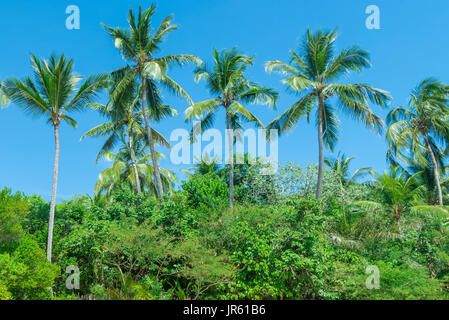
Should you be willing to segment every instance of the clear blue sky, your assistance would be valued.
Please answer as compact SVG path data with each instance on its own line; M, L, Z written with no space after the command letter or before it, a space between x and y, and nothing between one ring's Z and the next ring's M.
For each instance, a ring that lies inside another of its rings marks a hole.
M222 49L236 46L242 51L256 56L255 66L248 72L250 78L278 90L281 95L277 112L253 105L250 109L266 123L294 102L294 97L285 92L278 75L269 75L264 72L264 63L268 60L288 61L289 49L295 48L307 29L331 29L338 26L340 35L337 44L339 50L354 43L370 52L373 66L359 75L353 75L349 81L363 82L389 91L393 96L392 106L406 104L411 89L424 78L433 76L449 84L449 66L446 59L449 46L449 4L447 0L413 1L299 0L224 0L220 1L212 0L155 1L158 6L154 26L171 12L180 28L169 36L162 48L162 54L185 53L194 54L209 61L212 48ZM124 64L100 22L113 26L125 26L128 8L138 9L139 3L148 8L150 1L98 0L56 0L34 1L3 1L0 5L0 26L3 31L0 55L0 79L11 77L22 77L31 73L28 54L33 53L40 57L47 57L52 53L64 53L75 60L75 70L82 75L110 71ZM44 119L32 119L13 104L0 112L0 187L5 186L30 194L37 193L48 199L51 189L54 148L53 131ZM93 112L74 114L80 126L76 130L63 125L61 136L61 154L58 199L69 199L72 195L91 193L99 172L109 165L103 162L95 165L95 158L102 143L98 138L79 142L80 135L103 120ZM345 117L341 117L341 136L336 149L357 157L352 168L369 166L381 171L385 169L385 137L376 135ZM295 129L279 141L279 159L283 162L292 161L301 164L317 161L317 138L315 125L302 120ZM208 98L208 93L203 84L194 84L191 66L182 70L174 68L170 73L189 93L196 102ZM181 112L178 118L160 123L157 128L168 135L173 128L186 127L182 117L186 102L166 94L166 102L173 105ZM370 3L380 7L381 30L368 30L365 26L365 9ZM72 3L80 8L81 30L67 30L65 8ZM167 159L162 165L175 170Z

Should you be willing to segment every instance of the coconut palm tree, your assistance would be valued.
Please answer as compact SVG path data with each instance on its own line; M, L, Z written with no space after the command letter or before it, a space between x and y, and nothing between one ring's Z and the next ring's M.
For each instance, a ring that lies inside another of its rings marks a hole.
M402 213L409 211L426 211L434 213L440 212L446 215L448 214L447 210L442 208L428 205L427 206L421 196L419 180L418 179L421 174L421 171L410 176L403 170L398 167L392 167L389 172L385 172L382 174L374 173L375 180L371 182L371 184L377 192L379 201L356 201L351 204L353 205L370 209L381 210L385 209L393 215L399 225Z
M347 158L346 155L339 152L336 158L325 158L324 161L325 165L334 172L337 176L339 180L342 185L346 185L356 181L358 179L371 172L371 168L365 167L367 168L362 168L358 169L350 176L349 170L350 162L356 158L352 156Z
M35 56L31 54L31 62L34 73L34 80L29 76L25 80L11 79L7 80L5 85L8 95L14 103L21 107L29 114L35 116L46 116L47 122L52 124L54 130L55 146L55 151L52 192L49 217L48 241L47 246L47 258L51 263L55 205L58 179L58 171L60 144L59 137L59 129L62 122L67 122L71 127L76 127L77 123L69 114L81 110L90 102L95 98L100 90L104 86L105 76L90 76L80 85L82 78L73 72L73 59L69 60L62 53L59 58L53 54L48 61L44 59L40 60Z
M224 50L220 52L213 50L213 66L210 67L204 63L195 69L195 81L197 82L204 79L211 94L215 96L214 98L193 104L185 112L185 116L187 120L191 120L195 118L201 119L201 128L206 129L212 126L214 122L216 112L222 107L224 109L226 118L226 126L229 144L229 168L230 206L234 206L234 163L233 148L234 136L232 130L240 129L242 121L254 122L257 126L264 127L260 120L241 104L244 103L259 103L268 105L274 107L278 96L277 92L272 89L263 87L256 83L246 79L245 74L246 69L253 64L254 57L249 57L240 53L234 48L230 50ZM194 133L197 133L194 127Z
M157 10L153 4L149 9L143 12L140 6L137 18L130 8L128 20L129 29L114 28L104 25L114 40L114 44L120 51L124 59L128 64L127 66L116 70L111 73L112 77L120 80L111 96L112 103L122 95L134 88L136 82L140 82L142 90L141 108L146 127L146 132L148 140L157 183L157 194L162 202L163 187L158 164L150 121L150 117L147 111L147 102L152 114L156 117L160 112L162 104L161 94L158 85L168 89L171 93L185 98L191 103L190 97L180 85L167 75L167 69L174 64L182 66L190 62L200 63L199 59L192 55L171 55L156 57L156 53L160 50L159 46L169 32L178 28L172 24L172 16L167 16L162 22L156 31L152 32L150 25L151 19Z
M398 165L409 177L419 172L422 172L416 179L422 191L422 198L426 200L427 204L432 205L438 205L438 194L434 176L433 165L429 155L427 152L428 165L421 165L416 159L410 158L406 159L405 165ZM435 155L438 164L438 168L440 176L440 183L443 194L447 194L449 178L448 180L447 175L449 167L445 164L446 152L440 150L436 150Z
M448 87L434 79L430 78L424 80L412 91L408 106L408 108L398 107L390 111L387 117L388 128L386 138L390 145L387 155L390 158L395 158L399 161L411 156L423 167L428 166L432 164L434 179L436 185L439 205L443 205L443 199L441 187L439 167L436 155L441 153L440 146L447 147L449 139L449 126Z
M123 130L120 135L122 146L117 154L108 151L104 152L102 156L105 160L113 162L112 166L104 170L100 173L98 181L95 186L95 196L104 193L109 196L122 185L124 181L130 184L135 190L138 183L141 185L143 190L147 190L151 195L157 195L157 187L154 174L154 168L149 164L151 160L151 154L146 153L147 145L144 140L135 139L131 150L131 146L126 140L126 134ZM176 179L173 173L167 169L160 167L164 192L173 192L172 185L175 183ZM157 157L160 158L164 156L158 152ZM135 168L133 162L133 157L136 158ZM136 168L138 174L136 176L133 169Z
M212 158L207 154L203 154L205 155L202 155L201 159L195 159L195 166L192 167L188 169L181 169L180 171L186 174L190 177L194 175L204 175L210 173L218 174L220 170L220 165L219 167L218 161L216 157Z
M125 132L128 137L128 142L133 170L135 177L137 194L141 192L140 180L138 178L137 162L135 157L133 144L135 138L141 139L147 137L141 122L142 118L142 114L140 111L140 88L135 88L133 95L125 95L118 99L112 104L111 102L106 105L95 103L88 104L94 109L108 119L108 121L91 129L81 137L81 141L86 137L101 137L108 136L100 151L97 156L96 163L101 158L104 153L113 149L120 137L120 132ZM155 142L170 148L168 141L159 132L152 128L152 136ZM168 106L164 105L159 108L164 111L162 115L175 115L176 111ZM114 91L117 83L108 88L110 94Z
M362 123L368 128L380 132L383 127L383 120L372 112L369 103L385 107L390 97L387 92L367 85L358 83L350 84L341 84L336 82L340 78L354 71L359 72L370 66L369 53L356 46L349 47L336 54L335 49L335 43L337 36L336 30L329 32L318 31L313 34L308 30L299 52L291 50L291 58L289 64L278 61L270 61L265 64L267 72L277 72L287 77L282 81L289 91L301 96L295 103L268 125L266 129L278 129L280 133L287 131L296 125L302 116L306 115L309 122L311 111L316 107L318 134L319 158L318 165L318 178L316 190L316 198L320 198L321 194L324 159L324 144L332 151L338 139L339 123L336 112L329 98L334 97L338 109L344 113L351 115L354 119Z

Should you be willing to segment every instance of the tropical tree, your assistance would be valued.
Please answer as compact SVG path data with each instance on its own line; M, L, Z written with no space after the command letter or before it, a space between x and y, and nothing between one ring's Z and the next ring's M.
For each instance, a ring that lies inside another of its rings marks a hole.
M223 107L226 118L226 126L229 144L229 170L230 206L234 205L234 163L233 146L234 138L233 131L241 128L241 122L246 121L254 123L260 127L264 127L258 118L242 105L242 103L265 104L274 107L279 94L272 89L267 88L246 79L245 72L248 67L252 65L254 61L254 57L249 57L240 53L234 48L230 50L224 50L220 52L214 49L212 52L213 58L213 66L210 67L204 63L196 68L194 78L196 82L204 79L211 94L217 97L197 103L190 106L185 112L185 116L187 120L191 120L195 118L201 119L201 129L207 129L213 125L216 111ZM194 135L198 132L194 129Z
M54 130L55 146L55 153L53 175L52 193L50 206L49 219L47 251L47 258L51 263L54 219L58 177L59 153L60 149L59 130L61 123L64 122L75 128L77 123L69 114L81 110L90 102L95 98L104 85L105 77L97 75L88 77L81 85L82 78L73 72L73 59L67 60L63 53L59 58L53 54L48 61L44 59L40 60L34 55L31 55L31 62L34 73L34 81L30 76L23 80L15 79L10 79L5 82L6 90L10 99L29 114L33 116L46 116L47 122L52 124Z
M387 117L388 128L386 138L390 145L389 149L387 153L387 157L400 161L411 155L422 167L429 167L430 162L432 164L434 179L436 185L439 205L443 205L443 199L441 187L439 167L436 155L442 153L440 146L447 147L449 139L449 126L448 87L434 79L430 78L424 80L412 91L408 106L408 108L398 107L390 111Z
M438 194L434 176L433 165L429 154L427 154L428 160L428 165L423 165L419 163L416 159L411 158L406 160L405 166L401 166L402 170L406 171L407 176L411 176L419 172L422 172L417 178L417 183L419 184L423 194L422 198L427 200L425 201L430 205L438 205ZM442 152L442 150L436 150L438 151L435 155L438 164L438 168L440 177L440 183L443 194L447 194L449 179L447 178L448 166L446 165L444 160L446 156L445 152Z
M81 141L86 137L101 137L108 136L96 158L96 163L100 159L105 152L110 151L115 147L120 137L121 133L125 132L128 137L128 144L130 152L131 160L136 183L135 187L137 193L141 193L140 179L138 179L137 161L134 152L134 138L140 139L143 138L147 141L145 131L142 125L142 114L140 111L140 88L135 88L133 95L122 95L120 99L116 99L113 105L111 102L106 105L95 103L88 104L94 109L108 119L108 121L91 129L81 137ZM152 128L152 136L155 142L170 148L168 141L159 132ZM166 112L162 114L172 115L176 114L176 110L164 105L159 107ZM110 93L114 91L118 80L108 88Z
M376 132L380 132L384 126L381 118L373 113L368 103L385 107L390 97L387 92L361 83L347 84L342 84L335 82L340 78L354 71L359 72L370 66L369 53L356 46L352 46L343 50L337 55L335 51L335 43L337 36L336 30L329 32L318 31L313 34L308 30L299 52L291 50L291 58L289 64L278 61L270 61L265 64L267 72L277 72L288 77L282 80L289 91L301 96L295 103L268 125L266 129L278 129L280 133L287 131L296 125L300 118L306 115L309 122L311 111L316 108L316 122L318 129L318 144L319 148L318 177L316 192L316 198L321 198L324 158L324 144L332 151L338 139L339 123L336 112L329 99L334 96L339 110L350 115L355 119Z
M8 103L9 101L9 97L8 97L6 89L4 83L0 82L0 108L1 108L5 107Z
M358 179L371 172L371 168L365 167L367 168L363 168L357 169L351 176L349 170L350 162L356 158L352 156L347 158L346 155L339 152L336 158L325 158L324 161L325 165L330 169L335 172L339 180L342 185L346 185L356 181Z
M439 212L448 213L445 209L423 204L425 203L421 197L420 186L418 182L418 178L422 172L415 173L414 175L410 176L403 170L398 167L392 167L389 172L385 172L382 174L374 173L375 180L371 182L371 184L377 193L378 201L356 201L351 204L353 205L380 210L386 210L392 214L398 224L399 224L402 214L408 211L418 211Z
M180 171L186 174L190 177L194 175L204 175L210 173L218 174L220 170L220 167L218 163L219 162L217 158L212 158L207 154L203 154L205 155L202 155L201 159L195 159L195 166L192 167L188 169L181 169Z
M102 171L99 176L98 181L95 186L95 194L98 195L103 193L109 196L123 184L123 182L128 183L133 189L137 189L137 184L141 185L143 190L147 190L151 195L157 195L157 185L155 179L153 166L149 164L151 160L151 154L146 153L147 145L142 139L135 139L131 150L131 146L126 140L125 131L120 134L122 145L117 154L108 151L104 152L102 156L105 160L113 162L112 166ZM173 191L172 186L176 180L174 174L166 168L160 167L161 175L164 191L170 193ZM159 158L163 157L163 154L159 153L156 155ZM133 157L137 157L135 167ZM134 172L134 167L137 171L137 177Z
M192 55L181 54L156 57L155 55L160 49L160 45L170 31L176 30L177 26L172 24L172 16L167 16L162 22L156 31L152 32L150 25L151 19L157 10L153 4L149 9L143 12L140 6L137 18L130 8L128 22L129 27L127 30L120 28L114 28L104 25L114 40L114 44L120 51L124 60L129 64L125 67L119 68L111 73L112 77L120 80L111 96L112 103L122 95L134 88L136 82L140 82L142 90L141 108L146 127L146 132L153 164L157 188L157 194L162 202L163 188L155 148L152 128L150 122L150 117L147 111L147 105L154 117L153 119L157 119L163 105L159 85L176 95L186 98L188 102L192 102L189 96L182 87L166 74L170 66L175 64L181 66L191 62L200 63L199 59Z

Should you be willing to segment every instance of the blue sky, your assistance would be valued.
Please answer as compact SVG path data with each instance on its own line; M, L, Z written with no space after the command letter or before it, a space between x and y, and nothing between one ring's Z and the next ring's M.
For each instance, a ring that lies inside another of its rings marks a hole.
M179 29L170 34L163 46L161 54L187 53L196 55L206 61L210 59L212 48L222 49L236 46L241 51L256 57L255 64L248 72L249 78L279 91L278 111L272 111L263 106L250 106L251 110L267 123L293 103L295 98L285 91L277 74L265 74L264 63L268 60L288 61L289 50L296 48L308 27L313 30L339 28L338 50L354 43L370 52L373 67L359 75L353 74L348 81L363 82L389 91L394 98L392 106L407 104L409 91L422 79L432 76L449 84L449 67L447 63L449 19L449 4L448 0L416 1L294 0L289 1L251 0L208 0L182 1L154 1L159 6L153 25L157 26L165 16L172 13ZM151 5L150 1L97 0L93 1L77 0L66 1L58 0L34 1L17 0L0 3L0 26L2 30L2 48L0 52L0 80L10 77L23 77L31 73L29 54L33 53L40 57L47 57L52 53L64 53L75 60L75 71L83 76L110 71L123 65L122 59L100 23L112 26L126 26L128 8L137 9L140 2L145 8ZM8 108L0 111L0 187L6 186L30 194L39 194L48 200L51 189L54 142L52 128L42 119L30 118L12 103ZM78 140L82 134L103 120L91 110L73 115L80 125L76 130L64 125L61 130L61 151L58 199L68 199L76 194L92 193L99 172L109 166L106 162L94 163L97 153L102 143L101 139ZM369 166L380 171L385 169L385 142L383 136L378 136L346 117L341 116L340 140L335 150L358 157L353 163L353 168ZM279 140L279 158L281 162L294 161L299 164L317 161L317 138L315 125L302 120L296 128ZM186 89L196 102L210 97L203 84L194 83L192 75L193 66L182 69L174 68L169 74ZM178 109L180 113L179 117L158 124L157 128L168 136L172 129L186 127L182 115L188 103L165 93L165 101ZM372 3L380 8L381 30L368 30L365 26L365 8ZM73 4L80 8L81 30L66 30L66 7ZM178 169L166 160L160 164L174 170ZM217 128L223 128L224 118L218 117ZM376 109L384 117L387 112Z

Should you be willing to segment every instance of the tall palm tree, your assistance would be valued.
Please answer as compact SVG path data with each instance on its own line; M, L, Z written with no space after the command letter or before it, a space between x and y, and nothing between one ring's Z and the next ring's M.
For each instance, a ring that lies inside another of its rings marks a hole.
M350 115L356 120L362 123L367 127L379 132L383 127L383 122L381 118L373 113L368 102L384 107L390 98L388 92L363 84L341 84L336 82L340 77L348 75L351 71L361 72L361 70L370 66L369 53L356 46L352 46L343 50L337 55L335 51L336 30L329 32L319 31L313 34L308 30L299 53L292 50L290 64L277 61L270 61L265 64L267 72L277 72L287 77L282 82L286 85L288 90L300 95L300 99L267 126L267 129L277 129L282 133L294 127L302 116L306 115L309 122L311 111L316 107L319 152L318 173L316 192L316 199L321 197L322 182L324 159L324 143L331 151L338 140L339 126L335 108L331 105L329 98L335 96L338 109Z
M356 157L350 156L352 157L346 157L346 155L339 152L336 158L333 159L329 158L325 158L324 161L325 165L333 171L337 176L339 180L342 185L346 185L353 182L357 179L362 177L366 174L372 172L370 167L357 169L350 177L349 169L350 163Z
M185 116L188 121L197 118L202 120L202 129L206 129L213 125L216 111L223 107L226 118L226 126L229 144L229 163L230 169L229 176L230 198L230 206L234 206L234 163L233 148L234 136L231 130L240 129L242 120L255 123L258 126L264 127L260 120L240 103L258 103L267 104L274 107L277 99L279 95L272 89L263 87L256 83L246 79L245 74L247 67L253 65L254 57L249 57L240 53L235 48L230 50L224 50L220 52L213 50L213 66L210 68L204 63L195 69L195 81L197 82L204 79L211 94L217 97L196 103L189 107L185 112Z
M67 60L63 53L59 58L53 54L48 61L44 59L40 60L31 54L31 62L34 73L34 81L30 76L24 80L12 79L6 80L6 89L11 100L30 114L34 116L43 116L47 117L47 122L52 124L54 129L55 147L52 194L50 207L47 252L47 258L51 263L55 205L58 179L58 171L60 144L59 137L59 130L60 126L63 121L74 127L78 126L76 122L69 114L81 110L95 97L104 85L105 76L90 76L80 85L82 78L73 72L73 59Z
M108 119L108 121L91 129L81 137L81 141L86 137L101 137L108 136L97 157L96 162L101 158L104 153L113 149L120 137L120 132L125 132L128 137L128 142L133 170L134 172L136 184L136 192L140 194L141 190L140 181L138 177L137 161L134 152L134 139L139 138L146 137L145 131L141 123L142 115L140 111L140 88L135 88L133 95L123 95L120 99L116 99L115 104L109 103L106 105L95 103L88 104L94 109ZM167 140L159 132L152 128L152 135L156 143L160 143L169 148L171 148ZM161 106L167 115L176 114L176 111L168 106ZM113 92L117 83L112 83L109 89L109 93Z
M111 101L113 102L128 91L135 87L135 82L140 82L142 87L142 97L141 106L146 128L157 184L157 193L161 201L163 200L163 187L156 155L153 134L151 129L150 118L146 109L147 104L154 116L160 113L160 109L162 104L161 93L158 87L159 84L174 94L186 98L190 104L192 100L182 87L167 75L168 68L174 64L182 66L189 62L200 63L199 59L192 55L171 55L156 57L155 54L160 50L159 46L169 32L178 28L172 24L172 16L167 16L162 22L157 30L153 33L150 26L150 21L157 8L153 5L143 13L140 6L137 18L130 8L128 20L129 29L114 28L104 25L114 40L114 44L120 51L124 59L129 64L125 67L113 71L111 75L120 80L111 96Z
M98 195L104 193L108 196L121 186L124 181L128 183L135 189L138 183L141 185L143 190L147 190L150 194L157 195L157 187L154 175L154 168L149 163L151 159L151 154L146 153L147 145L144 140L135 139L135 143L131 145L127 143L125 133L123 130L120 135L122 146L117 154L107 151L102 154L105 160L113 162L112 167L105 169L100 173L98 181L95 186L95 194ZM173 173L167 169L160 167L164 192L173 192L172 186L176 179ZM157 157L160 158L164 156L158 152ZM138 171L136 176L134 172L134 167ZM136 161L135 166L132 163ZM136 160L132 160L134 156Z
M440 146L448 147L449 135L449 126L448 87L434 79L430 78L424 80L412 91L408 106L408 108L398 107L389 112L387 119L389 126L386 137L390 145L387 156L398 159L400 161L410 155L422 166L429 166L428 154L431 160L438 197L438 201L439 205L443 205L443 199L440 181L439 167L436 154L440 153Z

